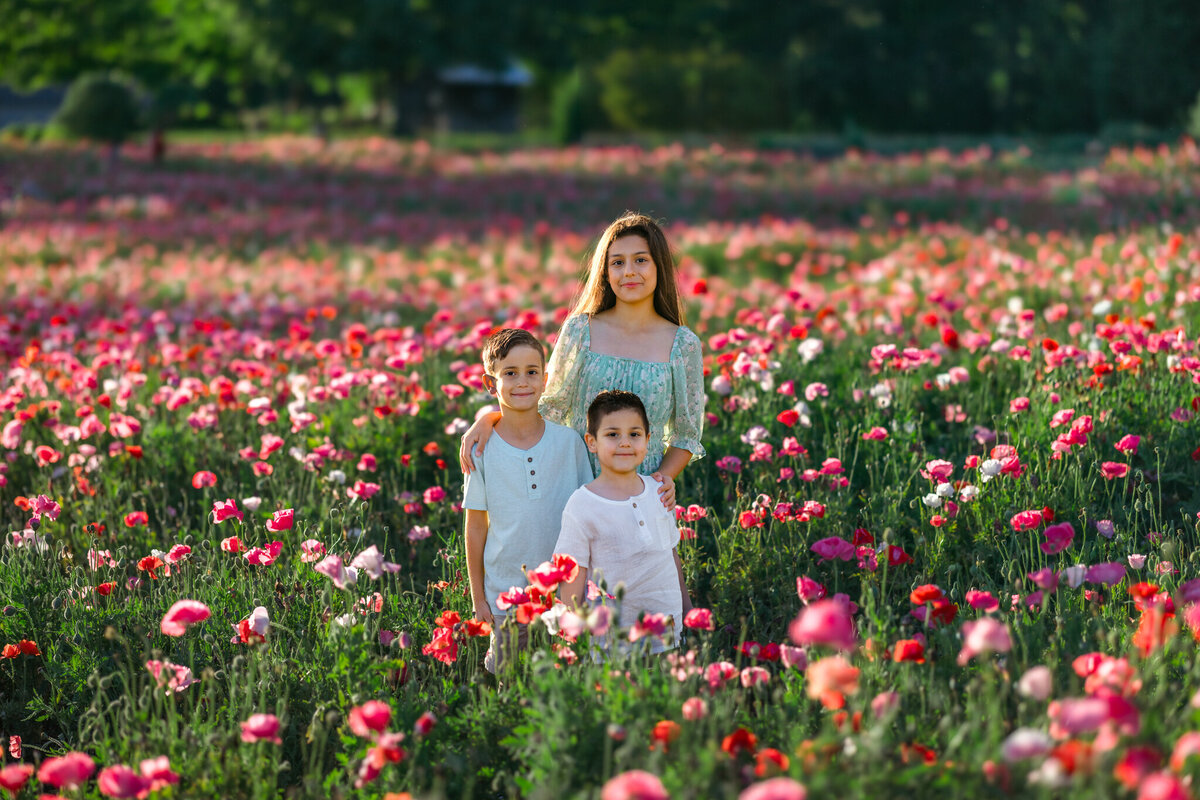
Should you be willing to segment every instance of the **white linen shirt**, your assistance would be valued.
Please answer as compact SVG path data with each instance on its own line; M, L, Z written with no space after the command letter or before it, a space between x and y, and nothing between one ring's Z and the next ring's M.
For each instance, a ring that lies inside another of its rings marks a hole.
M589 571L589 579L600 585L604 581L609 593L616 594L619 585L625 586L620 611L620 625L631 627L643 612L667 614L674 619L674 643L678 645L678 633L681 627L683 602L674 555L679 535L673 514L662 505L655 480L642 476L643 492L622 502L601 497L584 486L576 490L567 503L562 515L562 528L553 552L568 554ZM657 640L652 643L651 652L659 652L666 648Z
M484 551L484 589L493 613L502 617L507 613L496 606L496 597L514 587L523 588L529 584L522 568L532 569L551 558L559 532L563 509L574 490L593 479L587 449L579 435L572 429L547 420L542 437L533 447L523 450L508 443L497 433L486 444L482 458L476 459L476 469L465 477L463 509L487 511L489 525Z

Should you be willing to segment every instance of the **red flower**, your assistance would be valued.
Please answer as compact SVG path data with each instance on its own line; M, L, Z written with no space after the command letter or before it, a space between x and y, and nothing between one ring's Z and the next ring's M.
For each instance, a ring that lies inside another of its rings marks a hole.
M945 596L943 591L937 586L933 584L928 584L917 587L910 594L910 602L915 605L921 605L943 599Z
M192 480L192 484L195 489L200 489L206 487L215 486L217 482L217 477L213 472L205 470L201 470L194 473Z
M889 566L893 567L908 563L913 563L914 559L900 547L895 545L889 545L887 551Z
M165 562L161 559L155 556L146 556L139 560L137 564L138 570L147 571L152 580L159 578L155 571L160 568L165 567Z
M96 588L97 593L103 596L109 596L116 587L116 582L106 582L98 585Z
M664 752L668 751L670 743L679 737L681 733L681 729L677 722L669 720L662 720L655 725L651 733L651 740L650 749L655 751L660 745Z
M793 409L786 409L778 414L776 418L777 421L788 427L794 426L798 421L800 416L799 412Z
M731 757L736 758L741 752L753 756L757 748L757 740L756 735L742 727L740 727L722 740L721 749Z
M23 654L33 656L38 656L42 655L36 643L30 640L21 639L18 644L19 651Z
M127 527L134 527L138 525L148 525L148 514L144 511L134 511L125 515L124 520Z
M892 657L894 662L899 663L904 662L925 663L925 649L923 644L919 640L909 639L896 641L892 649Z
M451 610L444 610L435 621L436 626L442 628L451 629L461 621L461 616L459 612Z
M788 770L790 762L786 755L773 748L764 748L757 753L756 760L755 775L760 778L782 774Z

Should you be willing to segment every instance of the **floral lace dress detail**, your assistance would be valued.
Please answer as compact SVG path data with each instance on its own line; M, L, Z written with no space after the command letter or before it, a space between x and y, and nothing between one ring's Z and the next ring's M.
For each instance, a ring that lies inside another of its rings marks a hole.
M666 449L672 446L691 452L693 460L706 455L700 441L703 426L705 398L700 340L692 331L682 326L677 329L671 349L670 360L665 362L649 362L631 358L594 353L590 348L590 316L580 314L565 320L547 367L551 379L538 407L545 418L573 428L582 435L586 432L588 407L599 391L622 390L636 393L645 405L650 424L648 453L638 472L648 476L658 469ZM597 458L591 453L593 469L598 470Z

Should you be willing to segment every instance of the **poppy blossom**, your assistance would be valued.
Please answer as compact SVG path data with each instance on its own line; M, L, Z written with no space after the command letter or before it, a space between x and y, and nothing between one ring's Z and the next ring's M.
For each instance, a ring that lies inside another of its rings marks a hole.
M631 770L616 776L604 784L601 791L601 800L669 800L669 795L662 783L657 777L647 772L639 770Z
M195 489L199 489L207 487L215 486L217 482L217 477L213 472L205 470L201 470L194 473L192 480L192 485Z
M216 501L213 505L211 515L214 523L219 524L229 519L235 518L239 521L244 521L244 513L238 509L236 502L230 498L223 501Z
M390 706L386 703L375 700L370 700L363 704L352 708L348 716L348 723L352 732L361 737L369 738L386 730L391 721L392 713Z
M790 626L789 633L794 644L801 645L828 645L840 650L850 651L857 645L857 639L851 614L846 605L836 600L818 600L802 610Z
M757 737L750 731L743 727L738 727L734 732L726 736L722 741L721 749L732 758L736 758L740 754L744 753L752 757L756 754L757 746Z
M249 743L265 741L278 745L282 744L282 740L279 734L281 723L278 717L273 714L254 714L240 724L242 741Z
M84 753L73 751L59 757L53 757L43 761L37 772L38 781L52 785L57 789L73 789L85 783L95 771L95 764L91 757Z
M173 604L161 620L160 628L164 634L175 637L182 636L190 625L206 620L212 615L207 605L199 601L184 599Z
M1106 461L1101 464L1101 472L1103 477L1107 480L1113 480L1117 478L1122 478L1127 476L1129 472L1129 465L1125 463Z
M147 512L143 511L136 511L125 514L124 518L124 522L127 527L134 527L140 525L148 525L149 520Z
M7 790L10 796L16 796L34 773L34 766L27 764L11 764L0 769L0 788Z
M266 522L266 529L272 532L279 532L292 529L294 520L294 509L289 508L274 512L272 519Z
M149 790L151 782L124 764L118 764L103 768L98 775L98 786L101 793L114 798L135 798Z
M704 608L694 608L686 614L683 623L685 627L693 629L710 631L714 630L714 624L711 610Z

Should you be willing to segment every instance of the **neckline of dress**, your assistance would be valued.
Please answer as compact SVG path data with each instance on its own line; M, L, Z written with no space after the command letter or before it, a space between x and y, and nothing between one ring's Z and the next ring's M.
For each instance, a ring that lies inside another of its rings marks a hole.
M603 353L599 353L593 350L591 346L591 332L590 325L591 321L590 316L586 318L585 329L587 337L586 347L587 352L597 357L607 358L628 361L635 361L643 364L663 366L672 364L672 360L662 361L650 361L633 357L615 355ZM673 339L670 354L674 353L676 342L680 332L683 328L683 325L678 325Z

